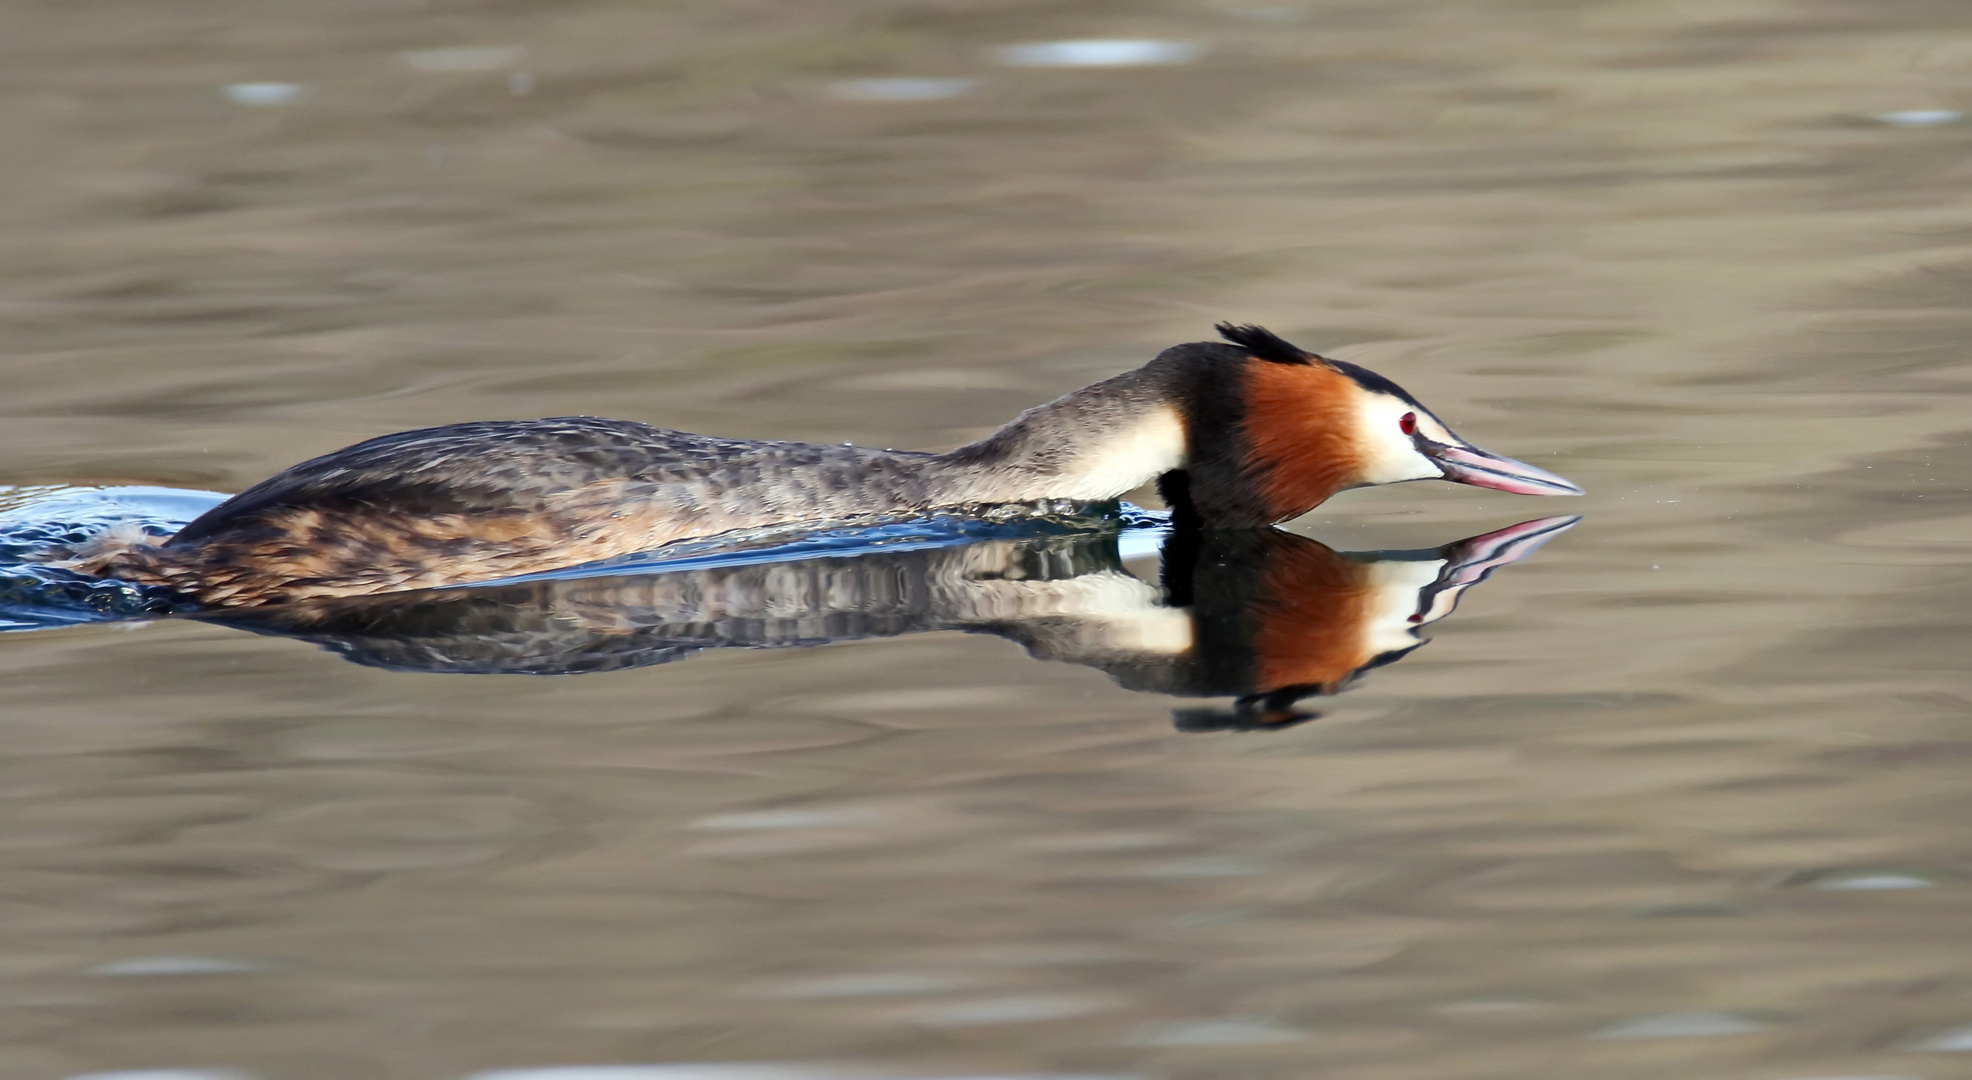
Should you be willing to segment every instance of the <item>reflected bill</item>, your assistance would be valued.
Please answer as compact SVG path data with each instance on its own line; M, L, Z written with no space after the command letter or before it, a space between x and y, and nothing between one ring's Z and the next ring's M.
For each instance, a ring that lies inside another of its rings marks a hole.
M1581 519L1545 517L1426 550L1343 553L1308 538L1277 530L1171 533L1163 541L1159 582L1146 581L1126 569L1115 533L985 541L949 547L701 569L327 600L199 615L206 621L313 642L356 663L401 671L465 674L567 675L661 664L716 648L789 648L941 630L994 634L1018 643L1034 658L1097 667L1125 688L1174 696L1233 698L1231 706L1179 710L1178 727L1190 731L1277 728L1312 718L1297 702L1343 691L1369 670L1400 658L1424 643L1418 630L1452 612L1461 594L1500 567L1519 561Z

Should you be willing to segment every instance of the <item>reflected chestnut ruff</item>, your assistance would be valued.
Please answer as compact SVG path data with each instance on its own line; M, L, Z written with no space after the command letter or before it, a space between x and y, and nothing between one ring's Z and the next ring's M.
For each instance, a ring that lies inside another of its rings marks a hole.
M713 648L787 648L939 630L994 634L1022 645L1033 658L1097 667L1126 689L1184 697L1234 697L1232 707L1180 709L1174 715L1181 731L1277 729L1317 717L1296 707L1304 698L1340 693L1370 669L1395 661L1421 645L1418 629L1451 613L1462 592L1580 521L1578 516L1540 518L1431 549L1346 553L1279 529L1216 533L1177 529L1163 542L1160 586L1125 570L1115 533L972 543L960 546L647 574L307 601L280 607L216 610L192 617L245 630L313 642L356 663L405 672L566 675L662 664Z

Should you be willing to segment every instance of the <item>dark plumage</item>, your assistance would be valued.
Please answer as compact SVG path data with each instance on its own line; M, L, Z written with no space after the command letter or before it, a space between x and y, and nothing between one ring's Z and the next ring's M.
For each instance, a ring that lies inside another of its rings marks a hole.
M1262 327L1253 325L1222 322L1215 325L1215 329L1228 341L1244 348L1250 356L1269 362L1296 365L1309 365L1323 359L1295 346Z
M304 462L215 507L158 547L133 547L115 555L104 568L117 575L155 581L209 603L262 602L429 587L572 564L655 547L677 539L784 521L872 515L929 499L921 455L806 444L717 439L625 421L565 416L540 420L469 423L389 435Z

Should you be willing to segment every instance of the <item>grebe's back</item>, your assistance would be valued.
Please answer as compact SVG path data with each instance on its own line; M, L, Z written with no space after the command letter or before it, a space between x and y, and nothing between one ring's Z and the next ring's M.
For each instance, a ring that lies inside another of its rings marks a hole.
M651 549L675 540L794 521L852 519L922 504L927 496L918 466L932 455L802 443L722 439L592 416L545 419L464 423L382 436L300 464L217 505L159 546L114 541L78 559L81 569L169 586L206 604L273 603L314 597L428 588L570 565Z

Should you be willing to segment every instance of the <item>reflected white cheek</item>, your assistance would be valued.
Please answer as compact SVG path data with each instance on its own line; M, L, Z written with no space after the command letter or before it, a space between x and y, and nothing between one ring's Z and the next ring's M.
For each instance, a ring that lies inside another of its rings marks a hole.
M1369 577L1373 589L1364 626L1364 648L1371 657L1404 650L1420 644L1418 629L1426 620L1414 623L1410 620L1417 613L1420 591L1436 583L1445 565L1444 561L1391 561L1372 565Z

